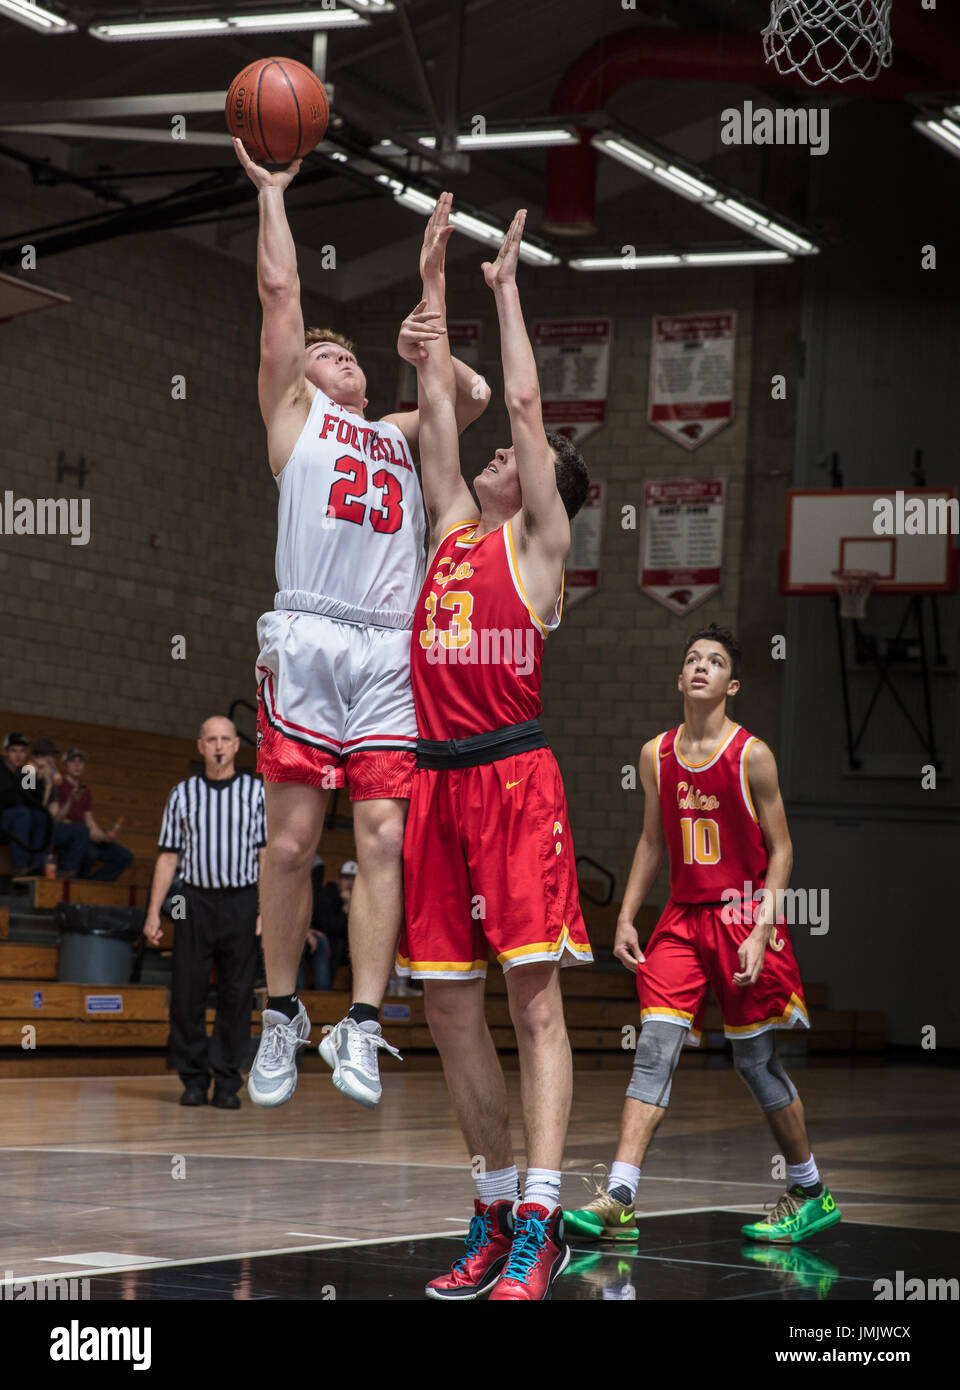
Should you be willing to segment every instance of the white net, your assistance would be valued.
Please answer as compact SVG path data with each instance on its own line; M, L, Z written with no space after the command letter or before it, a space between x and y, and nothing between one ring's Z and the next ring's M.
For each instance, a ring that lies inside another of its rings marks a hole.
M837 583L837 590L840 602L840 617L848 619L861 619L865 617L867 601L878 577L877 572L864 570L836 570L831 572Z
M857 78L874 79L892 62L892 43L890 31L891 0L772 0L770 22L762 32L765 60L783 74L796 73L809 85L817 86L829 80L841 83Z

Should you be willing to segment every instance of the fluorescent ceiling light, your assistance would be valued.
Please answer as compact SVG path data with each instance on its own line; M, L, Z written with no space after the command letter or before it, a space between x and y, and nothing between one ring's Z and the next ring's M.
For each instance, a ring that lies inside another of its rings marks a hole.
M621 137L602 134L593 137L592 144L613 158L671 188L682 196L720 217L748 229L756 236L799 254L817 254L818 248L803 237L781 226L763 213L748 207L733 198L723 196L716 188L681 169L651 150L644 149ZM957 128L958 148L960 153L960 128Z
M713 266L748 264L791 263L792 257L783 251L758 250L694 252L629 256L602 256L575 258L568 262L570 268L581 271L623 270L669 268L678 268L684 266Z
M685 196L697 200L717 197L716 190L701 181L695 179L673 166L657 167L653 172L655 177L675 188L679 192Z
M342 9L263 13L221 18L213 17L190 19L108 23L90 26L89 32L93 37L106 41L127 41L184 37L202 37L238 33L265 33L300 30L312 30L369 26L369 20L350 8Z
M786 252L757 249L756 251L692 253L686 253L683 258L684 262L691 265L754 264L790 262L791 258Z
M568 264L571 268L583 271L622 270L676 265L681 263L681 256L677 254L652 255L583 257L569 260Z
M645 155L635 146L626 141L606 136L597 136L592 139L592 144L620 162L625 164L629 167L638 168L646 172L651 172L659 166L651 159Z
M436 200L430 195L385 174L376 175L376 181L390 190L396 202L412 211L428 216L433 212ZM449 219L451 224L466 235L487 244L499 246L502 242L505 234L503 230L469 213L452 211ZM522 239L519 250L520 259L530 264L541 265L557 265L561 261L552 252Z
M76 25L55 12L45 9L29 0L0 0L0 15L8 17L45 34L61 34L76 32Z
M578 144L578 136L568 128L538 129L495 131L482 134L458 134L456 138L457 151L467 151L477 149L503 149L519 147L539 147ZM435 135L418 136L418 143L429 149L436 148L437 141Z
M953 154L960 156L960 125L945 117L939 120L930 118L918 119L913 122L914 127ZM960 108L950 108L950 113L960 115Z

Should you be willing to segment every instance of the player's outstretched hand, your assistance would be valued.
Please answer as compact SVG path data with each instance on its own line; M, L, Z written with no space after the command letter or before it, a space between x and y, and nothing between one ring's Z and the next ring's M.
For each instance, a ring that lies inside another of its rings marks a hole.
M446 244L455 228L448 222L454 196L449 192L443 192L438 198L425 230L424 239L420 257L420 274L424 283L434 278L441 278L444 272Z
M519 257L519 250L526 219L526 209L521 209L516 213L506 234L495 262L484 262L481 267L487 286L494 290L501 286L515 282L516 270Z
M234 137L232 141L237 156L248 176L258 189L273 187L285 190L299 171L302 163L302 159L297 159L284 169L273 172L252 160L240 138Z
M442 311L427 311L427 300L422 300L406 318L401 325L397 343L397 350L400 357L415 366L428 356L426 344L437 339L440 335L446 333L446 328L442 326Z
M633 974L639 965L644 962L645 958L640 948L638 934L632 921L625 919L618 920L613 951L614 956Z
M743 988L751 986L756 982L762 971L769 928L765 927L762 934L751 933L738 948L738 958L741 969L733 974L733 984Z

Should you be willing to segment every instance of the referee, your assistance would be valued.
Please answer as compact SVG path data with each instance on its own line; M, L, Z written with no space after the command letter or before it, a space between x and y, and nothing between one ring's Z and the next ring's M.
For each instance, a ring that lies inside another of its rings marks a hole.
M266 842L263 784L248 772L236 772L234 761L240 744L233 722L224 717L212 717L203 722L197 742L206 770L177 784L168 795L163 817L144 933L153 945L162 937L160 909L180 865L186 914L177 923L174 942L168 1065L178 1072L185 1088L179 1103L186 1106L206 1105L211 1071L214 1079L213 1106L239 1110L240 1067L249 1048L259 923L257 887L262 849ZM208 1047L205 1013L212 962L218 969L216 1020Z

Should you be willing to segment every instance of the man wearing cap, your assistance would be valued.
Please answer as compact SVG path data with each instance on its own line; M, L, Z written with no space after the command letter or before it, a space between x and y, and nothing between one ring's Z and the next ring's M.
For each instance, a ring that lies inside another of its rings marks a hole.
M0 764L0 832L10 840L11 859L15 874L24 875L41 867L51 848L59 851L58 868L60 878L73 878L79 873L89 841L89 833L85 825L70 825L54 820L48 809L51 800L55 801L55 785L59 775L53 762L57 747L49 740L38 740L34 746L32 763L28 763L29 741L21 732L11 732L5 737Z
M51 811L55 820L63 823L85 825L89 835L89 843L80 872L80 877L102 882L114 882L133 861L133 855L129 849L115 842L115 835L122 822L118 820L109 831L104 831L93 817L91 792L82 779L87 760L85 752L75 747L64 753L64 773L56 788L57 802Z

